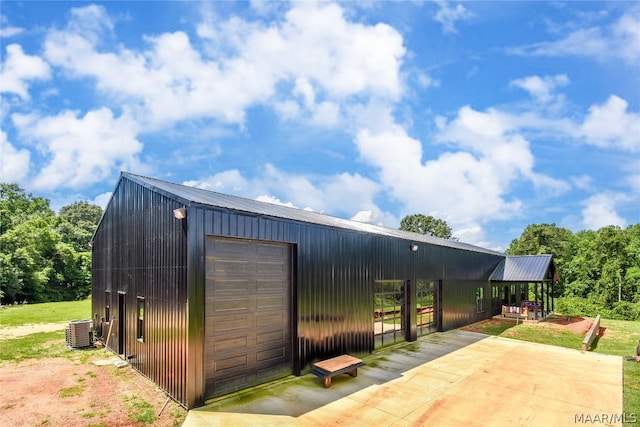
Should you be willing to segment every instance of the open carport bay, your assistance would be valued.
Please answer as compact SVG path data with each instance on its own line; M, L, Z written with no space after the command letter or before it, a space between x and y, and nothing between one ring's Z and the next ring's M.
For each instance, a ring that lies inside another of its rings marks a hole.
M591 353L456 330L426 336L418 341L389 349L364 358L367 365L359 370L356 379L346 375L334 377L332 387L325 389L318 378L312 375L287 379L223 399L189 412L183 426L324 426L337 425L360 426L469 426L540 425L551 426L591 424L591 420L609 417L603 425L623 425L622 376L622 357Z

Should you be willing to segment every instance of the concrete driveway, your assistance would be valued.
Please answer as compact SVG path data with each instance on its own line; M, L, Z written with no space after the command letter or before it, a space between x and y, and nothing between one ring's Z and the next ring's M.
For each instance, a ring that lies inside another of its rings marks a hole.
M288 379L219 400L207 406L189 412L183 426L330 426L337 425L370 427L391 426L559 426L592 424L593 417L610 417L604 425L622 425L622 358L455 330L450 332L432 334L419 340L377 353L364 359L367 365L359 370L356 379L346 375L334 377L332 387L325 389L320 379L312 375Z

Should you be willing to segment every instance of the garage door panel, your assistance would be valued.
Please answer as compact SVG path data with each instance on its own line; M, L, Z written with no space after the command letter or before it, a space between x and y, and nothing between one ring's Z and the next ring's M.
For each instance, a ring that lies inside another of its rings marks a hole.
M288 267L280 261L278 262L257 262L255 266L257 274L262 275L268 276L272 275L278 277L283 275Z
M275 244L260 243L256 243L255 247L257 256L261 259L285 259L289 257L289 248L287 245Z
M255 309L257 304L256 297L250 297L241 296L237 297L231 297L209 298L213 303L213 309L215 314L223 314L235 311L239 311L244 312Z
M244 278L226 278L228 279L219 278L207 277L207 282L209 287L217 293L221 292L236 293L245 293L250 290L256 289L256 285L255 281L250 282Z
M245 348L249 345L247 336L230 336L226 338L224 337L210 340L209 346L205 351L212 353L220 353L225 351L234 350L240 348Z
M218 320L213 317L206 317L205 324L206 334L223 332L230 331L247 330L249 323L252 319L247 318L247 316L241 314L239 315L229 316L225 316L225 319L222 321Z
M281 329L269 332L260 333L256 335L256 344L262 344L271 342L275 342L280 344L284 342L286 338L284 333Z
M280 312L273 312L269 311L264 314L257 317L256 319L256 323L258 327L262 326L271 325L283 325L288 323L288 320L285 314Z
M243 258L247 258L247 255L251 247L249 241L237 239L238 240L226 239L213 239L209 238L207 241L207 253L214 253L218 256L224 256L233 258L238 257Z
M255 287L256 291L261 292L282 292L286 291L289 287L289 282L282 280L271 280L264 278L260 278L255 282Z
M207 398L224 394L291 374L290 300L291 278L291 245L275 243L265 243L235 239L207 237L205 329L205 375Z
M257 296L254 302L255 304L255 308L259 310L262 309L285 309L287 305L288 301L286 301L284 296L280 295L275 295L273 296Z
M248 359L250 357L246 354L236 354L231 357L223 358L217 358L214 362L214 372L225 371L231 369L240 367L245 369L248 365Z

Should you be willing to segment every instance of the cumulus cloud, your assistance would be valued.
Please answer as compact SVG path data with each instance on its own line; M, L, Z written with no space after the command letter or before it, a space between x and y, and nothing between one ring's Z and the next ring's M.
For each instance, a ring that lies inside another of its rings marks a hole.
M324 176L315 176L307 174L287 173L268 163L259 174L252 178L246 178L237 169L224 171L202 179L184 182L185 184L209 190L236 194L245 197L287 206L301 206L305 209L321 212L329 210L333 213L351 216L355 210L370 210L377 213L379 219L383 215L372 201L379 188L376 183L358 174L350 174L346 173Z
M597 230L605 226L614 225L622 227L626 227L626 222L623 218L619 216L616 210L616 205L620 202L626 200L628 196L618 193L604 192L593 195L584 202L585 207L582 211L582 219L583 225L586 229Z
M114 171L137 168L139 162L137 158L143 146L136 138L136 126L128 116L114 117L112 112L105 108L90 111L81 117L76 112L65 111L56 116L42 117L35 115L13 114L12 119L22 138L35 145L38 151L44 158L44 166L37 172L33 183L34 187L41 189L51 189L61 187L79 188L104 180Z
M25 149L17 149L11 144L5 132L0 130L0 175L3 182L18 182L25 178L29 170L30 158L30 152Z
M604 104L591 106L587 115L582 124L577 130L578 136L583 138L586 143L605 148L613 148L624 151L635 152L640 151L640 114L627 111L628 105L627 101L613 94Z
M97 49L98 35L110 27L100 22L110 22L105 10L98 6L75 9L67 28L49 33L45 45L45 56L52 63L65 69L74 76L95 78L99 89L122 102L142 106L139 114L144 115L152 128L180 121L205 117L213 118L224 124L244 124L246 108L274 100L290 107L283 109L291 115L305 110L314 123L325 126L336 125L339 109L336 104L355 96L373 94L378 97L397 100L403 90L399 70L405 51L400 34L386 24L367 25L348 21L339 5L334 4L295 2L281 23L267 25L246 22L236 17L221 22L213 18L198 25L199 42L209 43L209 53L197 50L187 34L179 31L146 38L148 50L137 52L121 47L115 52L104 52ZM288 93L280 89L288 86L292 89ZM291 103L298 104L298 109L291 108Z
M112 192L105 192L95 197L90 203L93 204L100 206L103 210L106 209L107 205L111 198L112 194Z
M39 57L25 54L21 46L17 44L11 44L6 47L6 58L2 65L2 69L0 72L0 81L2 81L0 88L0 93L13 93L25 100L31 99L28 90L28 82L34 80L47 80L50 76L50 69L48 64Z
M481 225L487 221L512 218L521 214L523 201L511 196L511 189L517 183L528 181L536 188L547 194L561 194L569 189L569 184L534 171L534 158L528 140L518 132L517 121L509 115L493 109L482 112L467 106L460 109L454 119L448 120L442 117L435 119L438 129L434 137L436 142L450 146L451 150L424 162L424 146L421 141L408 135L401 126L391 124L376 130L363 129L358 134L355 141L363 160L379 169L381 183L394 199L399 200L406 212L424 212L444 219L455 229L460 229L461 237L481 239L483 233Z
M183 183L185 185L191 186L207 190L219 192L245 195L246 197L250 197L250 184L248 180L244 178L238 169L233 169L217 173L209 177L206 177L199 180L190 180Z

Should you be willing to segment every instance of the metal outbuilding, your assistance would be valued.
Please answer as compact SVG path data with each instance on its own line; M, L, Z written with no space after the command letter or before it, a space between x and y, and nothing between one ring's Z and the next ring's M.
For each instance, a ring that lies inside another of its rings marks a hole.
M308 373L313 362L341 354L364 355L401 341L413 341L423 334L457 328L493 316L493 289L510 275L500 277L496 269L511 270L506 254L467 244L338 218L322 214L241 198L123 172L93 237L93 311L95 332L109 347L187 408L201 405L208 399L283 377Z

